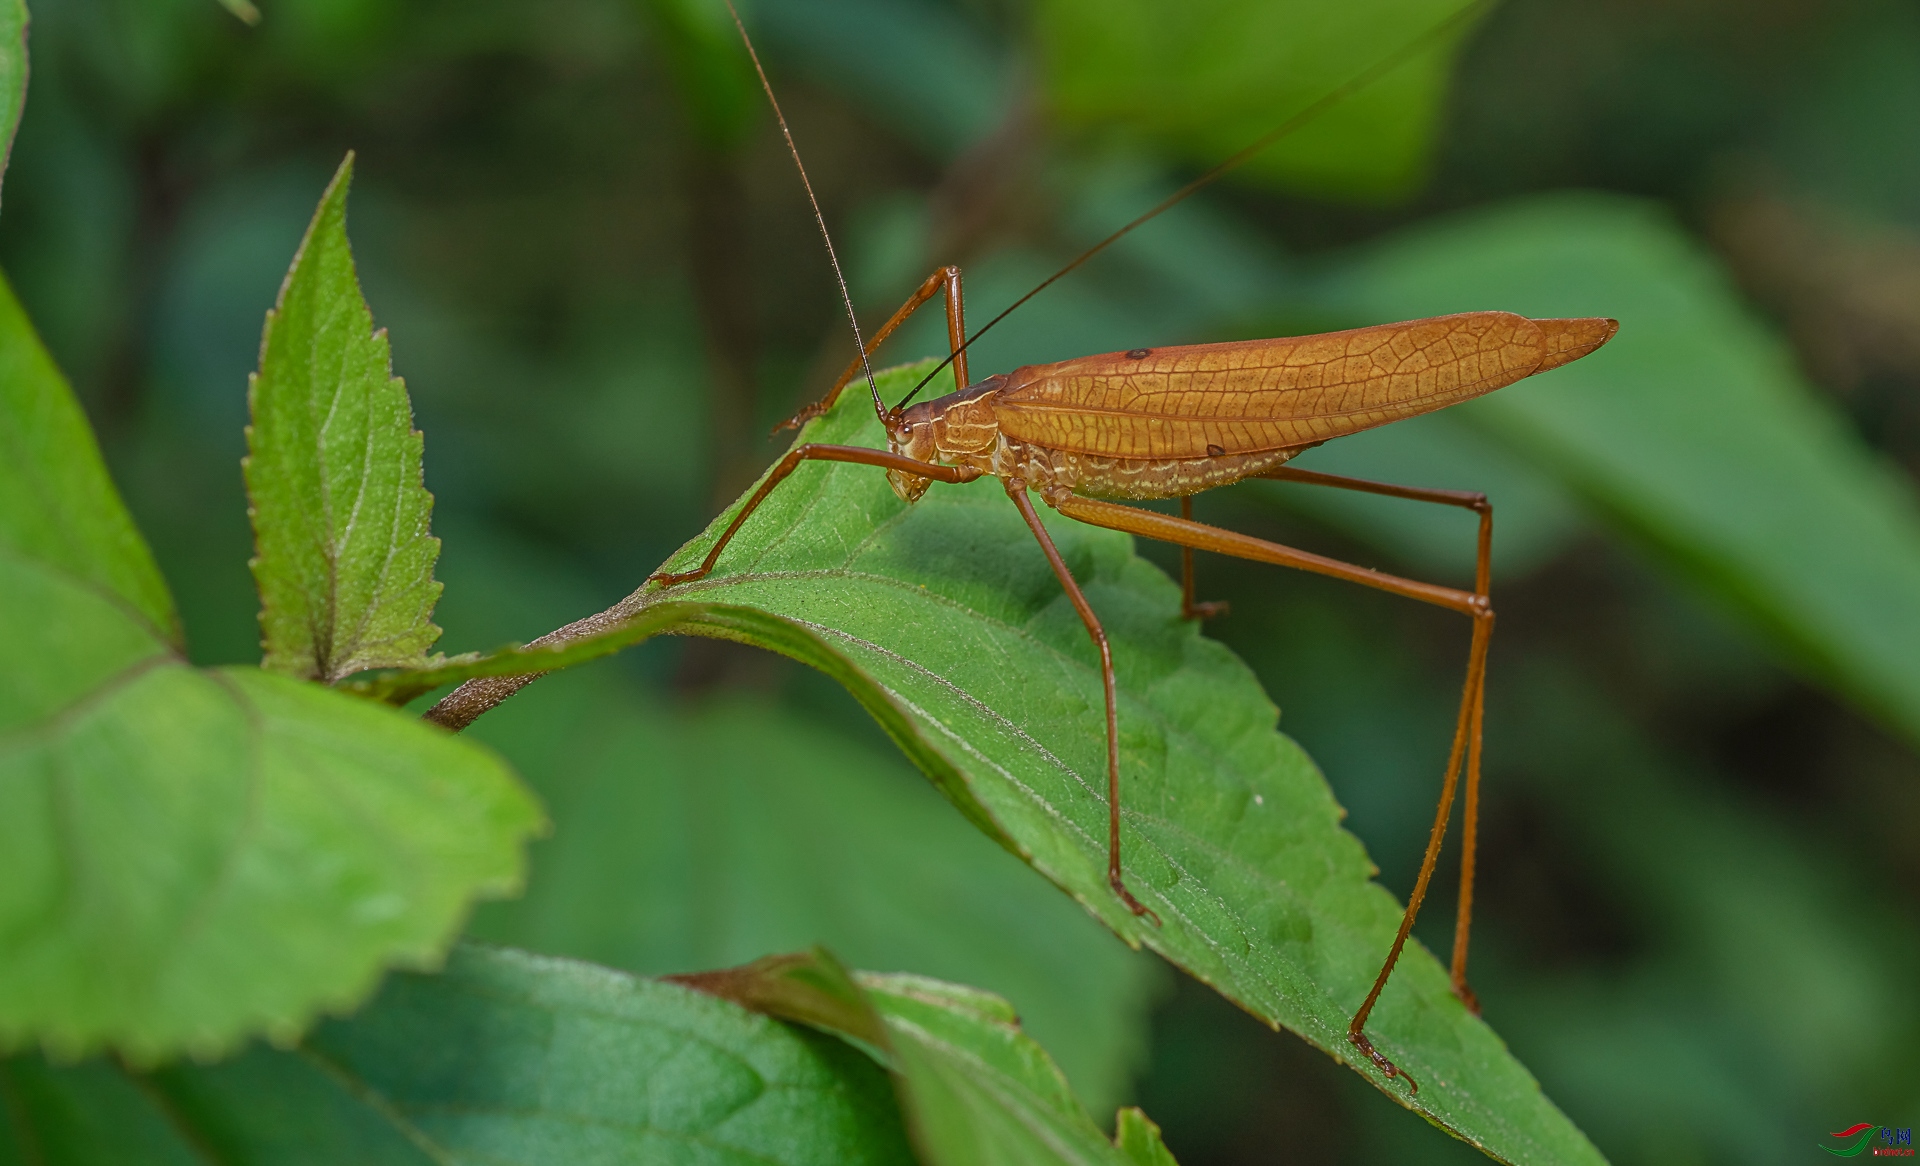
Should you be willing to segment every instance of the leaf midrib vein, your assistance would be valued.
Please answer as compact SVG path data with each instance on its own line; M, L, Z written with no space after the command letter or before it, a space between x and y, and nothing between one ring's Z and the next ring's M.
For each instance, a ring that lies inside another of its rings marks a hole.
M994 759L979 750L971 741L896 689L881 685L891 699L937 728L960 747L1001 775L1004 780L1091 849L1097 849L1096 839L1056 805ZM1016 737L1033 741L1024 730L991 707L980 703L968 693L921 666L882 647L835 629L820 629L897 659L980 707L984 715L1005 725ZM1177 885L1208 888L1207 893L1217 909L1240 924L1250 934L1258 933L1206 883L1191 876L1186 865L1170 854L1136 825L1136 834L1182 876ZM1231 962L1244 963L1157 887L1152 892L1170 913L1187 925L1188 931ZM1075 769L1054 756L1036 741L1032 745L1091 793L1091 788ZM1122 808L1124 818L1143 818L1142 812ZM1032 863L1035 857L1029 850L1023 857Z

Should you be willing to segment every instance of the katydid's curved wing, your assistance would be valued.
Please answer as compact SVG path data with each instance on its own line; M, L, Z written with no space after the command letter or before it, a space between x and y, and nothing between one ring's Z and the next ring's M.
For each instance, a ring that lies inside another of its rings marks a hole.
M990 401L1001 432L1014 439L1061 451L1126 459L1199 459L1313 444L1465 401L1592 352L1612 336L1618 324L1603 318L1533 320L1509 312L1481 311L1302 337L1132 350L1016 369Z

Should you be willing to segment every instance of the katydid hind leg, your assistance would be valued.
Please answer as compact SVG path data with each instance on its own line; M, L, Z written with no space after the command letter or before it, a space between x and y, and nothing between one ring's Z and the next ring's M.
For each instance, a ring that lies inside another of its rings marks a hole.
M1350 1021L1348 1038L1355 1046L1389 1077L1407 1075L1376 1049L1364 1031L1365 1025L1399 958L1425 896L1443 844L1463 758L1469 759L1469 786L1478 789L1478 735L1484 699L1485 662L1494 618L1491 609L1476 616L1462 701L1434 819L1420 870L1389 953L1365 999ZM1476 1014L1478 1005L1461 979L1455 978L1453 989ZM1409 1084L1416 1093L1419 1086L1408 1076Z
M1109 832L1108 849L1110 886L1135 915L1147 918L1156 928L1161 922L1157 914L1140 901L1126 888L1121 868L1121 814L1116 683L1110 647L1104 628L1047 532L1029 498L1025 481L1017 477L1003 480L1008 494L1031 530L1094 643L1099 655L1105 702Z
M1453 991L1476 1016L1481 1010L1477 997L1466 980L1466 967L1474 885L1481 767L1482 727L1485 704L1485 669L1482 665L1468 745L1467 782L1463 797L1463 819L1461 875L1454 944L1451 957L1450 977Z
M1474 695L1473 721L1469 729L1466 789L1463 794L1461 874L1450 973L1453 991L1478 1015L1479 1004L1466 979L1477 851L1484 683L1482 674L1481 691ZM1491 564L1492 506L1484 494L1477 492L1411 487L1306 470L1283 465L1259 475L1270 479L1349 490L1456 507L1472 511L1479 516L1476 551L1475 592L1490 597Z
M1465 591L1398 577L1186 519L1079 496L1063 489L1048 492L1046 501L1067 516L1096 525L1193 548L1323 574L1461 612L1474 620L1466 679L1434 821L1421 866L1395 938L1367 996L1350 1020L1349 1041L1388 1077L1405 1077L1415 1093L1419 1085L1376 1048L1363 1030L1397 962L1431 882L1464 763L1476 813L1480 757L1479 740L1484 700L1485 663L1494 621L1490 600L1484 590ZM1464 982L1464 941L1456 939L1455 990L1471 1007L1472 997ZM1489 545L1489 510L1482 518L1482 547ZM1463 872L1471 878L1471 864Z

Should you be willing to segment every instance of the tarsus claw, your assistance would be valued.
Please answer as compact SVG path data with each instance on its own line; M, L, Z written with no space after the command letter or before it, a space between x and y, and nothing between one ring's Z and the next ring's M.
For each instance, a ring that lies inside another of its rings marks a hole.
M1349 1030L1349 1040L1383 1072L1389 1079L1404 1078L1409 1086L1412 1093L1417 1094L1419 1090L1418 1084L1412 1077L1375 1049L1370 1040L1361 1031Z
M1131 894L1119 878L1110 878L1110 885L1123 901L1136 916L1142 916L1149 920L1156 928L1163 925L1157 914Z

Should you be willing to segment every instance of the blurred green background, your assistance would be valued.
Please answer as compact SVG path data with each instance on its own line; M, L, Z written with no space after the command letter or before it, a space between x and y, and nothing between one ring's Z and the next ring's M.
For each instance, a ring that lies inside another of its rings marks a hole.
M1490 493L1496 505L1497 603L1475 977L1487 1018L1605 1153L1621 1163L1803 1162L1827 1130L1920 1115L1920 509L1920 7L1890 0L1508 0L1313 126L1045 293L974 348L975 375L1107 349L1307 331L1473 307L1620 317L1622 337L1593 358L1464 409L1317 449L1301 465ZM366 289L427 435L449 652L529 639L623 596L783 448L766 430L827 384L851 348L804 199L720 8L697 0L268 0L251 28L209 0L37 0L31 94L6 185L0 260L89 409L113 470L177 593L196 661L258 658L239 456L261 321L327 176L349 147L360 153L350 224ZM653 973L711 967L824 940L852 965L943 975L1007 994L1095 1108L1143 1103L1183 1164L1475 1159L1312 1050L1121 944L947 808L838 688L786 660L712 641L660 641L532 688L473 729L516 762L556 818L525 899L481 908L477 935ZM1209 2L1175 16L1145 0L762 0L746 6L869 321L881 319L937 261L962 263L976 325L1108 229L1444 17L1450 5ZM1455 618L1312 578L1202 558L1201 590L1234 606L1208 629L1254 665L1398 895L1410 886L1441 766L1467 638ZM1262 483L1200 499L1200 516L1381 567L1457 583L1471 572L1469 518ZM937 312L889 346L887 364L939 350ZM1438 950L1451 944L1446 878L1417 932Z

